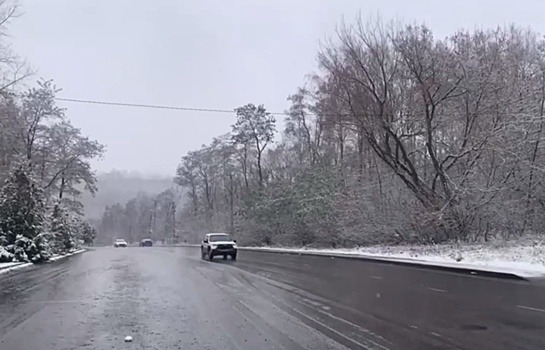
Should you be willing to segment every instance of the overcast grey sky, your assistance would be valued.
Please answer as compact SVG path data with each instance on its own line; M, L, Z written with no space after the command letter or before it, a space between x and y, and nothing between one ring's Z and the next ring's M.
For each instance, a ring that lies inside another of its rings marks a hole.
M11 39L15 50L29 61L38 72L37 77L53 79L62 90L61 97L148 104L230 109L249 103L263 104L271 111L282 111L287 108L286 97L305 82L305 75L316 70L316 54L320 40L332 35L342 16L351 22L361 10L363 18L379 13L384 19L425 22L437 37L443 37L460 28L489 27L513 22L545 33L545 1L535 0L502 1L457 0L453 1L417 0L366 1L360 0L145 0L19 0L22 16L14 21L11 27ZM156 110L63 103L72 122L86 133L107 146L107 154L103 160L94 164L99 171L107 171L111 169L136 170L146 174L173 175L181 156L229 130L235 115Z

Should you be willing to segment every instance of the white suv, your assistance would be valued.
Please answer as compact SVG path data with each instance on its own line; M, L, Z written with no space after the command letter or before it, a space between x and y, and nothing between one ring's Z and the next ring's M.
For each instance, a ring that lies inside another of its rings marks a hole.
M204 259L208 256L208 260L212 260L214 256L223 256L224 259L227 259L227 256L231 256L232 260L236 260L237 256L237 249L236 240L232 240L228 234L224 233L210 233L206 234L201 244L201 258Z

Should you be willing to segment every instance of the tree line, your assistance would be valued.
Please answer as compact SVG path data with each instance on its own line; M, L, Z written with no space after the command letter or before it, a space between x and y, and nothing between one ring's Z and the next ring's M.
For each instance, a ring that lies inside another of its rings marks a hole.
M72 250L80 244L91 244L96 234L96 229L83 219L83 207L80 200L83 191L97 192L97 183L95 174L90 165L90 161L102 156L104 149L102 145L82 134L80 130L71 124L65 110L56 105L56 95L59 91L52 81L40 80L33 86L28 87L27 82L32 76L32 72L26 69L27 65L13 53L5 42L0 41L0 150L0 237L0 262L16 260L37 262L49 259L53 255ZM4 34L9 20L17 10L7 2L0 1L0 31Z
M335 37L324 44L318 53L319 71L289 97L290 106L281 131L277 136L275 118L261 105L249 104L235 110L237 119L230 132L216 138L209 144L184 156L176 171L175 182L184 188L187 199L177 215L180 229L197 235L207 231L231 232L244 244L346 246L383 243L438 243L448 241L489 240L497 237L508 238L537 233L543 224L545 207L543 138L545 95L545 40L535 32L514 26L459 31L443 39L436 39L426 26L358 20L353 24L342 24Z
M143 239L148 238L157 241L161 241L171 243L176 243L179 239L179 234L176 223L176 214L180 197L179 192L172 188L164 191L156 195L148 194L144 192L140 192L137 196L127 201L124 205L117 203L106 207L98 224L99 229L96 241L97 244L111 244L116 238L124 238L129 244L141 241Z

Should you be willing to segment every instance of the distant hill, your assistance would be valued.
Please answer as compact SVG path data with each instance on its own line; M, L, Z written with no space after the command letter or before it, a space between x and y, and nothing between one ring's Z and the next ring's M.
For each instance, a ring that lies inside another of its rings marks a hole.
M101 217L105 207L117 203L123 204L130 199L136 196L138 192L145 192L151 195L159 193L173 186L173 177L147 177L135 172L130 172L114 170L107 173L100 173L97 175L98 183L98 192L94 197L85 191L82 200L85 207L85 214L88 219L97 219Z

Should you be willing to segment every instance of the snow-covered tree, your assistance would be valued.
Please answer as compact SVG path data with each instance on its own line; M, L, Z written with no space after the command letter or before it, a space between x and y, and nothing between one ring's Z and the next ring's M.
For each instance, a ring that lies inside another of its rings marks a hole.
M69 251L76 247L76 242L75 238L76 228L74 224L74 220L71 218L69 213L60 201L57 201L54 206L50 218L50 229L53 239L52 244L56 252L64 252Z
M4 246L4 261L6 257L21 261L27 261L38 262L49 259L51 252L47 235L43 233L45 208L44 208L42 191L36 186L31 177L27 164L17 166L0 191L0 246Z
M97 234L97 230L87 221L82 221L79 228L78 238L86 245L92 245L94 240L95 239Z
M18 165L0 191L0 232L5 238L7 244L14 244L18 235L31 239L37 236L42 230L45 210L43 202L42 192L31 179L27 164Z
M77 227L80 221L76 216L84 211L79 199L82 191L86 190L92 194L98 189L94 172L91 168L90 161L95 158L100 157L103 151L103 146L81 134L80 130L71 125L65 114L66 110L56 104L56 94L59 90L51 80L40 80L34 86L22 85L21 81L30 75L30 71L24 61L19 59L7 41L7 27L16 12L17 2L0 0L0 260L4 261L12 259L37 262L48 259L55 245L60 245L62 250L71 249L75 242L72 238L78 231ZM70 213L56 213L52 225L55 229L55 234L44 229L49 227L49 218L45 218L46 207L56 198L61 198Z
M290 97L281 139L274 143L275 120L263 107L250 104L235 110L237 119L229 134L221 136L182 157L174 180L186 194L186 201L177 207L176 227L184 238L207 231L226 231L236 235L242 243L347 246L383 243L436 243L444 241L486 240L495 235L507 237L540 231L545 221L545 155L543 151L545 118L545 40L537 33L513 26L490 29L462 30L438 40L427 26L358 20L355 24L342 25L334 38L318 53L319 71ZM126 237L135 237L143 232L161 232L162 203L157 196L108 207L103 216L103 231L113 234L129 228Z

